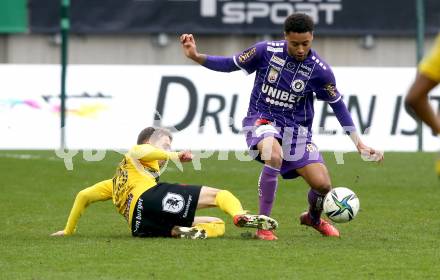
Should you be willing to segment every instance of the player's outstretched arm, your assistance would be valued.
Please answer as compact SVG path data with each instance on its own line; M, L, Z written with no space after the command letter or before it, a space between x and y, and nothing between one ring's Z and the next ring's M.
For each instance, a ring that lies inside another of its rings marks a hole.
M341 98L339 101L330 104L339 122L355 145L358 151L363 159L369 161L374 161L379 162L383 161L384 157L383 152L374 149L365 145L362 141L356 129L353 121L347 107Z
M349 135L356 147L362 158L367 161L382 162L384 159L384 154L382 151L376 150L366 145L362 142L360 137L357 132L353 132Z
M347 135L349 135L359 153L360 153L363 159L367 161L372 161L381 162L384 158L383 152L374 149L363 144L354 124L350 113L347 107L342 98L342 96L337 89L336 85L336 81L334 75L332 71L328 69L328 70L323 72L321 77L322 81L322 86L316 90L316 97L321 100L328 102L340 124L343 128Z
M234 71L239 70L238 66L234 62L233 57L217 56L213 56L204 54L200 54L197 50L195 40L193 34L181 34L180 39L185 56L191 59L197 63L211 70L222 72L230 72Z
M104 201L110 199L112 196L112 180L110 179L108 180L102 181L94 185L79 192L76 197L67 222L65 229L51 234L51 236L59 236L72 235L75 231L79 220L81 216L87 207L92 203L99 201Z
M147 162L158 160L178 159L178 153L176 152L171 152L160 149L150 144L140 144L142 145L137 145L133 147L129 150L128 155L133 158Z
M175 160L179 160L182 162L187 162L192 160L193 156L190 151L172 152L166 151L149 144L140 144L142 145L137 145L130 149L128 155L133 158L147 162L158 160L169 160L167 159Z
M193 60L198 63L198 64L203 65L205 61L207 56L203 54L198 53L195 41L193 34L183 34L180 36L180 40L185 56Z

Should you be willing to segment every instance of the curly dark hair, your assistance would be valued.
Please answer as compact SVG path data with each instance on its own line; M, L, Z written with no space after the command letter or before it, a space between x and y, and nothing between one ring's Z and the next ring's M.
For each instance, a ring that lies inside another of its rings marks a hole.
M305 14L301 13L296 13L287 17L284 23L284 31L287 33L291 32L298 33L303 33L310 32L312 33L314 29L314 24L313 19L309 16Z

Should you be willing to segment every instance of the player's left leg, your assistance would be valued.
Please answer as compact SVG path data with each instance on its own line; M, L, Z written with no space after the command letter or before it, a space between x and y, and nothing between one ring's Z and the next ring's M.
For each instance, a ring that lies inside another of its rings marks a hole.
M241 202L230 192L226 190L222 190L214 188L203 186L201 189L197 206L197 209L212 207L217 207L219 208L232 217L235 225L241 227L250 227L262 229L275 229L279 224L273 219L269 217L262 215L252 215L248 214L243 208Z
M324 196L331 190L331 182L329 174L327 169L325 165L321 163L310 163L301 168L296 170L299 175L306 181L310 188L308 195L309 208L309 212L314 223L318 223L322 212L322 205Z
M199 229L200 230L204 230L206 233L208 238L212 238L219 237L223 236L225 232L225 225L224 221L219 218L215 217L203 216L196 216L194 219L193 225L192 226Z
M312 226L322 234L326 236L339 236L339 231L332 225L321 218L324 197L331 189L331 180L326 166L322 163L317 162L308 164L305 166L296 170L296 171L308 184L311 188L308 193L309 211L302 214L300 218L301 224Z

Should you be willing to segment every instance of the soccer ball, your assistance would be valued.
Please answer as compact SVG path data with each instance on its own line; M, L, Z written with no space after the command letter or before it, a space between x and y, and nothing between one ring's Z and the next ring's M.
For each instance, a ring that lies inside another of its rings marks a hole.
M347 188L343 187L338 187L333 189L325 196L323 204L323 210L327 217L334 222L339 223L344 223L350 221L355 218L359 210L360 204L359 200L355 193L351 190Z

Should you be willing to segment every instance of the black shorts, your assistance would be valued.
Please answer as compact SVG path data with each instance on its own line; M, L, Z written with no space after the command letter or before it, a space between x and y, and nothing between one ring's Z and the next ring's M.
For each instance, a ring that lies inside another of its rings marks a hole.
M201 186L160 183L146 191L140 196L135 206L132 218L132 235L139 237L170 237L173 226L181 226L190 227L193 223L201 189Z

